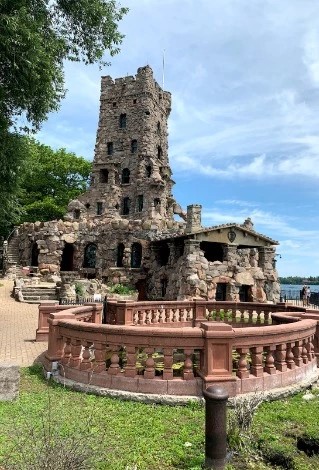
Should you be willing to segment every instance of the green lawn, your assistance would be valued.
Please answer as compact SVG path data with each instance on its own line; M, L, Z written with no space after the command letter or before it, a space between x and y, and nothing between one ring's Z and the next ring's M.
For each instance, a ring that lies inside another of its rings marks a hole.
M9 465L8 457L17 456L22 461L27 461L31 454L36 456L42 452L40 444L36 449L33 443L47 441L58 452L69 443L73 444L71 452L88 449L91 459L86 468L93 469L128 470L168 470L172 469L191 470L200 470L204 461L204 410L202 406L195 403L183 406L150 405L101 397L74 392L52 383L48 386L37 366L22 370L20 397L16 402L0 402L0 467L23 469L36 468L30 463L14 467ZM319 440L319 398L306 402L298 395L285 400L264 404L258 409L254 422L251 436L246 440L246 444L255 450L255 457L246 459L238 458L227 467L235 470L276 468L292 470L319 469L319 459L315 456L310 458L303 452L298 451L296 445L298 435ZM269 459L268 464L262 462L258 457L258 446ZM48 466L43 468L61 468Z

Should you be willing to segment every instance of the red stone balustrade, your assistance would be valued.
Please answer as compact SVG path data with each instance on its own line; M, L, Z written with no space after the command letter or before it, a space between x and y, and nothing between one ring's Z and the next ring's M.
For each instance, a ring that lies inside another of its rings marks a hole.
M143 302L125 301L113 301L111 300L107 302L106 317L106 323L110 324L127 325L138 325L143 326L151 325L176 327L187 326L196 326L209 319L234 324L267 324L271 323L271 313L283 309L285 304L275 304L240 302L237 303L224 301L223 302L199 300L187 301L147 301Z
M80 306L75 308L74 305L60 305L57 303L48 303L42 302L39 306L38 323L38 327L36 331L36 341L48 341L49 331L49 326L48 319L51 313L62 312L71 309L74 314L75 314L78 321L82 321L94 323L101 323L102 319L102 305L94 303L89 303L84 306Z
M189 324L195 320L185 320L190 326L182 326L185 316L179 324L179 329L173 324L172 317L165 328L160 328L158 323L129 325L101 324L78 321L81 317L92 318L94 307L90 305L51 313L48 320L49 328L49 342L44 361L45 370L50 371L54 361L60 363L60 375L79 383L94 385L109 389L148 394L165 395L201 396L203 388L216 383L222 384L232 396L258 390L269 390L285 387L314 377L317 367L313 344L317 321L310 319L300 319L296 322L276 325L240 327L217 321L201 321L196 327ZM186 305L184 314L186 317L190 307ZM131 304L131 316L134 320L134 309ZM202 313L206 312L207 303L200 302L205 308ZM176 316L173 306L169 309ZM92 316L87 315L91 309Z

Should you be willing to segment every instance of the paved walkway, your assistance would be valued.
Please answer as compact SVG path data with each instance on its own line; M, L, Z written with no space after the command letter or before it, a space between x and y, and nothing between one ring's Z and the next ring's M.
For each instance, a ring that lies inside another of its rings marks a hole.
M47 349L47 342L35 342L35 336L37 327L38 315L38 305L17 302L10 296L13 286L13 281L0 278L0 315L0 362L8 362L17 364L24 367L31 365L36 362L38 357Z

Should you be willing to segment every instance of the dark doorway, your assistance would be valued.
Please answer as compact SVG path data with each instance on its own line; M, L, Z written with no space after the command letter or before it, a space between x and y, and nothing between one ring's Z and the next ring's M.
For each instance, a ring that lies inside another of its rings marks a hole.
M142 301L147 300L146 287L146 281L143 279L139 279L135 285L135 287L138 292L138 301Z
M61 263L60 270L63 271L73 271L74 257L74 245L66 242L63 250Z
M239 298L240 302L250 302L251 300L251 286L247 285L241 285L239 291Z
M124 251L125 247L123 243L119 243L117 247L117 259L116 266L119 267L123 267L123 265Z
M141 244L137 243L133 243L131 251L131 268L139 268L141 267L142 255L142 248Z
M38 246L36 242L35 241L32 245L31 250L31 266L35 267L38 266L38 260L39 250Z
M204 255L207 260L212 262L217 261L223 262L223 245L219 243L213 242L206 242L204 241L200 243L200 248L204 253Z
M217 283L216 293L215 300L218 301L225 301L226 299L226 288L227 284L225 283Z

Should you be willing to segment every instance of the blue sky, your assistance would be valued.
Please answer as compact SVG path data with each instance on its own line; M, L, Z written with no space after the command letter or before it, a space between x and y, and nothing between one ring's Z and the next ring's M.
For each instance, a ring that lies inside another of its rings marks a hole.
M38 135L40 141L56 148L62 147L92 160L97 126L101 74L116 77L135 74L139 66L150 65L158 82L162 84L162 56L165 49L165 89L172 93L172 111L169 123L169 156L176 184L174 194L184 208L191 203L200 203L203 207L203 224L210 225L231 222L242 223L246 217L251 216L256 230L280 242L278 250L282 257L277 262L279 275L319 275L319 227L318 200L319 186L319 1L313 0L121 0L122 5L130 7L130 11L120 25L120 30L126 35L119 55L111 59L111 66L100 71L97 66L86 67L80 64L66 64L66 84L68 92L59 112L51 115Z

